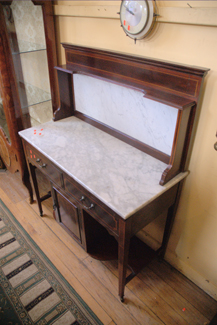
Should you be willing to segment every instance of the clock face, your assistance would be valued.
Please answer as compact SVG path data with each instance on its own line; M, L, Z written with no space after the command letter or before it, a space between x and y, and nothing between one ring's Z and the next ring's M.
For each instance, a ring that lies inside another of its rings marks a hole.
M131 37L135 39L140 39L144 37L149 33L152 28L155 19L153 1L139 0L141 1L133 0L122 0L120 11L120 16L121 24L126 34Z

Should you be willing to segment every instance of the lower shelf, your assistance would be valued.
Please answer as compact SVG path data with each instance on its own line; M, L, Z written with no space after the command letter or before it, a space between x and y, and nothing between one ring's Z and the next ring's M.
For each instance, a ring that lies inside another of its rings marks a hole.
M118 243L116 239L111 235L109 234L107 230L94 219L86 213L84 216L85 231L86 239L86 250L89 255L94 258L100 260L104 261L107 260L114 260L118 259Z
M155 258L157 257L157 252L152 249L138 238L139 237L133 236L131 239L129 254L128 263L129 268L136 274L140 271L147 265Z
M108 233L106 229L97 223L95 224L96 228L90 227L92 228L88 228L92 230L90 233L86 232L87 236L87 251L90 256L96 259L101 260L118 260L118 242L113 236ZM135 275L140 271L157 256L157 252L152 249L143 242L137 237L133 236L131 239L130 246L128 262L128 266ZM91 219L91 227L96 220Z

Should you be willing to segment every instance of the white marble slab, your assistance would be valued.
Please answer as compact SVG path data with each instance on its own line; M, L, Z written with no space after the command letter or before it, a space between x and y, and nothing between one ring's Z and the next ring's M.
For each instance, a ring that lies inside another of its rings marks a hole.
M36 127L24 130L19 133L22 137L68 174L108 206L118 213L122 218L126 219L136 211L164 192L187 175L187 173L182 173L169 182L164 186L160 186L159 183L161 176L167 165L96 128L74 117L70 117L56 122L51 121Z
M81 112L120 131L165 153L170 155L172 147L178 111L177 109L167 105L162 104L152 100L147 99L141 91L129 88L106 81L81 74L74 74L73 77L76 109Z

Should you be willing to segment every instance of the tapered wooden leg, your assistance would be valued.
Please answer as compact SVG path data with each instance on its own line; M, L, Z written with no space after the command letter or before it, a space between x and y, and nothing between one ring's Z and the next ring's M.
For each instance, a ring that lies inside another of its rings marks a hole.
M165 226L163 238L161 247L160 248L158 251L159 253L159 257L163 259L165 254L168 243L172 229L175 217L177 210L178 205L182 187L183 182L181 182L178 187L175 201L173 205L168 209L167 217Z
M25 185L28 190L30 198L29 197L30 203L31 205L34 202L33 197L33 191L31 183L29 178L29 174L27 173L25 173L22 180L24 185Z
M122 302L124 301L124 292L126 281L126 275L128 260L130 241L130 236L129 225L128 221L120 220L119 225L119 235L118 256L118 261L119 281L119 295Z
M164 233L162 244L159 250L159 257L163 259L165 254L169 239L172 228L172 227L174 220L175 216L174 209L174 205L168 209L168 210L166 222Z
M35 167L31 164L29 164L29 168L30 174L32 181L34 189L39 210L40 216L43 216L43 212L41 202L41 200L39 192L38 184L35 171L36 167Z

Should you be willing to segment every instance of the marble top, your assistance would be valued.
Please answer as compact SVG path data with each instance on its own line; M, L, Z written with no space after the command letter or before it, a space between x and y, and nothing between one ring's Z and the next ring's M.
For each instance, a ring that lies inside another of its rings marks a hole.
M126 219L187 176L188 172L181 173L175 177L164 186L158 185L162 174L168 165L117 139L110 135L86 123L75 117L70 117L59 121L50 121L37 127L27 129L19 132L20 136L37 149L66 173L74 179L113 210L121 217Z

